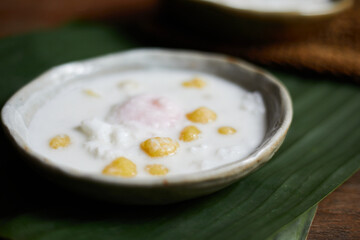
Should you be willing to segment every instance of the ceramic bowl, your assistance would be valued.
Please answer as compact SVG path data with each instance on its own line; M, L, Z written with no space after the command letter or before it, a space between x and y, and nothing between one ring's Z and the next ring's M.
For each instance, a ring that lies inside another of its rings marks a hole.
M215 2L211 0L170 0L172 1L163 0L161 5L163 14L167 18L172 19L179 23L185 24L186 26L201 33L205 33L211 38L229 41L259 41L259 42L301 39L319 30L331 21L333 18L351 8L353 4L353 0L332 0L332 7L323 11L313 12L300 12L293 11L289 12L283 11L265 11L232 7L222 3Z
M176 202L205 195L220 190L248 174L269 160L281 145L289 128L292 118L292 106L290 97L284 86L275 78L269 74L243 61L222 55L187 51L154 49L138 49L109 55L84 61L70 63L53 68L31 82L15 93L2 109L2 120L6 131L20 151L26 156L29 163L46 176L60 184L79 192L110 201L131 204L163 204ZM195 174L189 174L159 177L148 179L134 178L128 179L110 176L85 174L68 168L56 165L44 157L33 151L27 137L29 125L38 109L49 100L60 87L84 77L119 72L129 70L155 68L194 70L216 75L235 83L250 91L258 91L263 97L266 107L266 134L260 145L247 157L214 169L199 172Z

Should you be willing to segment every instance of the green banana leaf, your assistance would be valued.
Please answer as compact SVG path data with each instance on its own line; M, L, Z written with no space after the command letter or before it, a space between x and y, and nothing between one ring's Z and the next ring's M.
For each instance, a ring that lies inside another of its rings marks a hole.
M3 134L0 135L0 143L2 156L0 162L0 237L19 240L96 239L106 240L119 239L259 239L305 239L307 230L314 214L315 205L360 168L360 154L359 150L360 134L360 87L353 85L324 79L299 77L291 74L272 71L288 88L292 96L294 105L294 119L286 141L272 160L254 173L225 189L212 195L172 205L149 207L116 205L90 199L69 191L49 182L28 168ZM138 41L121 30L94 24L77 24L50 31L9 38L0 40L0 105L4 103L17 89L50 67L62 63L96 56L139 46Z

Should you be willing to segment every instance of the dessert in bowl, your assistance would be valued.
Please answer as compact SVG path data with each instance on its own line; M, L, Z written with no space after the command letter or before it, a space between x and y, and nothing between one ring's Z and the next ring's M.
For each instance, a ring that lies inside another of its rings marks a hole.
M282 143L292 118L291 100L285 88L273 77L243 62L221 55L194 52L153 49L139 49L80 62L70 63L50 70L21 89L7 102L2 111L2 119L6 129L19 148L40 171L59 183L108 201L137 204L159 204L175 202L207 194L223 188L252 171L268 160Z
M193 29L195 33L201 33L211 39L217 39L218 41L236 44L243 41L253 43L254 41L259 43L284 41L305 39L328 25L334 18L350 9L353 5L353 0L250 0L174 0L170 1L162 0L162 14L168 19L172 20L178 24L187 26L186 28Z

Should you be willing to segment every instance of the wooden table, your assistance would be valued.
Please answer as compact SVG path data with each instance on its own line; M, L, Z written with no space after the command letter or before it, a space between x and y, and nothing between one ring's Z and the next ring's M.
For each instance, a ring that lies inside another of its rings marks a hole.
M320 203L314 220L309 233L308 240L326 240L333 239L360 240L360 172L358 172L341 186L327 197Z
M158 0L79 0L75 1L71 0L2 0L0 3L0 37L18 34L38 29L44 29L56 26L68 21L76 19L109 19L113 18L126 20L135 16L141 15L157 5ZM356 240L360 239L360 171L339 188L323 200L320 204L308 237L309 240L350 239Z

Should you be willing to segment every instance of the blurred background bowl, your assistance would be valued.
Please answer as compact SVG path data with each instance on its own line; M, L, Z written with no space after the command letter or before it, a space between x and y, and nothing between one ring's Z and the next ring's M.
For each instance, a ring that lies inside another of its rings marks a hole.
M353 4L353 0L332 0L332 7L316 12L284 11L265 11L232 7L223 3L219 3L206 0L163 0L161 3L161 15L167 19L170 19L202 33L206 33L209 36L215 39L221 39L228 38L237 41L271 41L288 40L301 38L314 32L329 22L336 16L351 8Z

